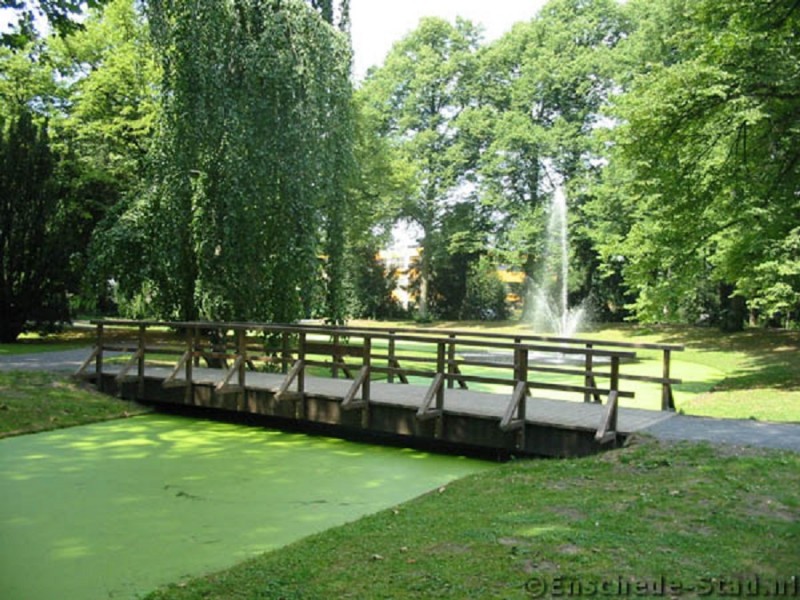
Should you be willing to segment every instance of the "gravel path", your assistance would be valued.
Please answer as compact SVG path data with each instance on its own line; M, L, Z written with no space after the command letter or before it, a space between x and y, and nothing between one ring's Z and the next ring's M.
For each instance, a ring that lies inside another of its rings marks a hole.
M671 440L704 441L713 443L740 446L752 446L796 451L800 453L800 424L784 423L773 423L749 420L723 419L682 415L678 414L668 419L663 420L643 430L643 432L660 439Z
M720 419L682 415L677 414L642 430L658 439L671 440L701 441L738 446L751 446L795 451L800 453L800 424L778 423L770 423L748 420ZM70 350L22 355L0 356L0 370L19 370L23 371L42 370L75 372L90 354L91 347Z
M11 370L30 371L40 370L53 371L76 371L82 364L92 351L91 347L70 350L5 356L0 355L0 370L7 371ZM119 353L105 353L106 357Z

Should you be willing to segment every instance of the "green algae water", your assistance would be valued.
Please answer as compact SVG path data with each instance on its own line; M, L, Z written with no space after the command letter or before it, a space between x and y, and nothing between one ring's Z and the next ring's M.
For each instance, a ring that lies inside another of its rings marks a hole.
M490 463L455 457L173 416L151 415L0 441L0 596L6 600L137 598L160 585L230 566L258 553L278 548L302 537L400 503L460 477L491 467Z

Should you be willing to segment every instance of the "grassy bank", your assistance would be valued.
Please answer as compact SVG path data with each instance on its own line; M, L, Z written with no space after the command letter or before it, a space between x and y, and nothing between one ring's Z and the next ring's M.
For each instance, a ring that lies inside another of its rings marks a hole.
M664 578L673 584L711 586L739 577L759 576L764 583L795 575L800 553L800 456L795 454L714 448L703 445L670 445L644 439L627 448L587 459L518 461L454 483L408 503L264 555L224 572L170 586L149 596L150 600L183 599L280 598L287 599L376 598L537 598L542 586L593 585L607 580L633 586Z
M61 428L141 414L148 409L138 404L109 397L71 380L63 374L39 372L0 372L0 438Z

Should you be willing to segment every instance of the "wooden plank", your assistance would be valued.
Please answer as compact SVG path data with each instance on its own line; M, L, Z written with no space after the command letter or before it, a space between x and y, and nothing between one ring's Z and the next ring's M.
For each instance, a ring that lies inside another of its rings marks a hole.
M514 431L524 427L525 421L525 415L515 417L522 401L526 396L528 388L527 382L518 382L512 394L511 400L508 405L500 423L500 429L504 431Z
M441 417L443 414L443 409L436 408L431 410L431 404L436 400L439 393L443 386L446 376L442 373L437 373L427 391L422 403L416 414L416 418L420 421L426 421L432 419Z
M192 356L192 351L186 350L167 378L162 381L162 387L167 388L183 387L190 383L185 379L178 379L177 376L180 371L184 368Z
M241 384L231 385L230 382L234 375L239 374L239 369L243 364L245 358L241 356L237 356L232 366L228 370L225 376L215 387L215 392L219 394L235 393L243 390L243 386Z
M137 349L115 379L116 383L121 383L125 381L134 379L138 378L138 374L136 377L128 375L129 371L136 365L138 365L140 357L140 351Z
M357 401L355 399L357 392L362 388L369 377L370 369L368 365L364 365L361 369L347 392L344 396L341 405L341 409L346 411L361 408L363 408L367 403L364 399Z
M103 348L96 346L79 368L74 374L74 376L79 377L91 377L92 375L87 374L85 372L88 367L97 357Z
M284 397L295 379L305 367L305 361L301 359L297 359L294 363L279 387L275 394L276 398L280 400Z
M595 440L602 444L605 444L616 439L617 433L618 397L616 392L612 391L609 395L607 403L595 436Z
M336 344L324 342L307 342L305 345L306 354L311 354L328 355L336 357L341 356L364 357L364 348L360 346L341 344Z

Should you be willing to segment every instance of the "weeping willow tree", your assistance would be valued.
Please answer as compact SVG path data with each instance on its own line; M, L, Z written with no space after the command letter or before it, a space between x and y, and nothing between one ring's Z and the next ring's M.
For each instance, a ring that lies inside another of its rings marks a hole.
M183 319L292 321L308 313L315 298L324 298L326 316L341 322L345 304L343 293L344 228L348 218L345 191L352 171L350 53L349 40L318 7L296 0L149 0L147 9L154 42L163 65L162 120L152 164L152 180L148 190L125 212L105 237L113 243L120 240L128 249L116 256L128 265L116 279L131 314Z

